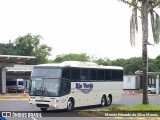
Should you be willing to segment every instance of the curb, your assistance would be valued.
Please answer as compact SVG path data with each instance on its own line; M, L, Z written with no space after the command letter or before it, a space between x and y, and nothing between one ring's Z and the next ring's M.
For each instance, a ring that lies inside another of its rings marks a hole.
M89 113L85 111L81 111L80 113L79 111L79 114L85 117L87 116L88 117L99 117L99 116L92 114Z
M28 99L30 97L28 96L0 96L0 100L9 99Z
M142 93L133 93L129 92L131 93L122 93L122 95L130 96L134 96L143 95ZM148 94L148 96L159 96L160 94Z

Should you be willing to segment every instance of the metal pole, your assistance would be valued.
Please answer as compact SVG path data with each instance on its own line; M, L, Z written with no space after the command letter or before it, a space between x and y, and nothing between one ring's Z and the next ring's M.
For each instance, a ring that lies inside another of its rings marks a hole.
M156 94L159 94L159 75L157 75L156 80Z

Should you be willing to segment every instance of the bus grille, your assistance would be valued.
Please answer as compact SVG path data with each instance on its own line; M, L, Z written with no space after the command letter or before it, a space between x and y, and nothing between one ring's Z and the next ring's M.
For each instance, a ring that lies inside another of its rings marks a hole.
M39 107L47 107L48 109L49 105L47 104L36 104L38 108Z
M49 102L51 101L47 101L39 100L34 100L37 102Z

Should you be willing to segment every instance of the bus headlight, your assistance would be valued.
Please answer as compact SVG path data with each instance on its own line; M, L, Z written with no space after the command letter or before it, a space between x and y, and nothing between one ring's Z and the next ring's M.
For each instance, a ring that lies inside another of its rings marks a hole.
M35 101L35 97L31 97L30 96L29 101Z
M55 100L52 102L57 103L59 102L59 100Z
M57 98L50 98L51 100L51 102L58 103L60 101L55 99Z
M29 101L33 101L33 98L29 98Z

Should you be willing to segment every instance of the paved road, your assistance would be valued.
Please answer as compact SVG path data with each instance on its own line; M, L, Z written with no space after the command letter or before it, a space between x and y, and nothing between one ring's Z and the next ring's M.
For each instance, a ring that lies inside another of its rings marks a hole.
M138 104L142 104L142 95L123 95L120 102L118 104L125 106ZM160 99L160 95L159 95L151 94L153 95L149 95L149 104L156 105L160 105L160 101L159 103Z
M34 108L30 107L27 100L0 100L0 111L7 112L14 111L12 112L11 113L12 115L15 110L16 111L22 114L27 112L31 113L35 113L39 114L46 116L51 116L53 117L33 118L34 117L30 118L19 118L15 117L9 118L7 116L7 120L22 120L20 119L29 120L54 120L52 119L60 120L64 120L64 116L65 118L65 120L72 120L70 119L83 120L84 118L82 118L86 116L80 114L79 112L85 110L98 109L99 107L100 106L95 106L83 108L78 108L74 110L76 111L72 112L66 112L63 110L51 111L43 112L38 108ZM95 119L96 120L97 118L94 118L88 117L84 119L88 120L93 120Z
M59 120L69 120L71 119L81 120L85 119L83 118L84 116L86 120L99 120L99 118L95 117L93 118L89 117L85 117L85 115L81 115L80 113L84 111L95 110L101 109L101 107L97 106L93 106L91 107L81 108L77 108L75 111L75 112L56 111L50 111L46 113L45 114L45 115L50 116L54 116L54 117L36 118L23 118L25 120L54 120L52 119ZM43 116L44 112L41 112L39 108L31 108L29 105L27 100L0 100L0 111L20 111L24 112L26 111L31 112L35 112L39 114L43 113L42 114ZM121 101L115 104L118 104L122 106L132 105L137 104L141 104L142 102L142 97L141 95L131 96L123 95ZM160 96L158 96L152 95L154 96L149 96L149 100L150 104L156 105L160 105ZM7 120L21 120L22 118L7 118ZM112 119L110 118L101 118L101 120L105 119ZM116 118L111 118L114 119ZM72 118L71 117L72 115ZM63 118L64 117L66 118Z

